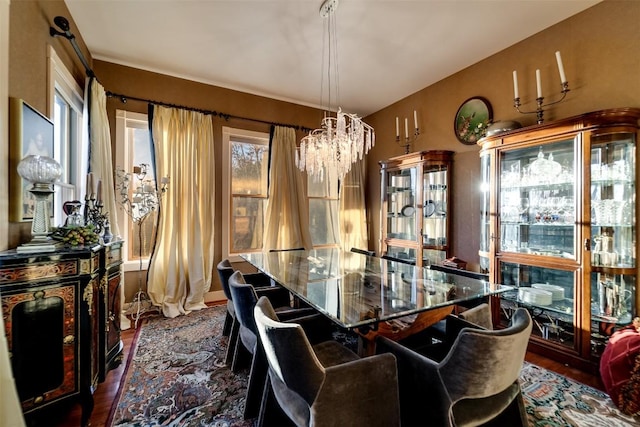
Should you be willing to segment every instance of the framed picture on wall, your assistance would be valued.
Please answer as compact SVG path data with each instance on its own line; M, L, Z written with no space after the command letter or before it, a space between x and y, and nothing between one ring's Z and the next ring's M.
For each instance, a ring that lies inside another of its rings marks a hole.
M481 97L468 98L459 108L454 119L454 131L457 138L461 143L468 145L475 145L479 139L485 135L487 126L492 122L492 109L489 101Z
M53 122L21 99L15 98L10 98L9 121L9 130L10 148L9 152L10 164L9 184L10 190L10 210L9 219L13 222L20 222L32 220L35 206L35 198L29 191L32 184L21 178L17 171L18 163L25 157L31 155L39 155L54 158L54 126ZM51 208L49 212L53 213L53 198L50 198Z

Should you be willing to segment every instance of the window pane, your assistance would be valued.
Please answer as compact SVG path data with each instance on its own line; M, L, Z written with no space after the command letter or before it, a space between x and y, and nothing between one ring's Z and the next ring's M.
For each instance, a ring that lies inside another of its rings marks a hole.
M308 185L308 197L313 197L338 198L338 189L337 180L335 174L329 174L325 173L323 181L309 177L307 181Z
M267 186L268 146L242 142L231 142L231 167L232 173L231 190L233 194L267 195Z
M261 198L239 197L233 197L232 214L232 245L231 252L236 253L251 250L257 250L262 248L264 227L263 220L264 216L265 200Z
M309 199L310 231L313 245L323 245L338 244L339 225L338 220L338 200Z

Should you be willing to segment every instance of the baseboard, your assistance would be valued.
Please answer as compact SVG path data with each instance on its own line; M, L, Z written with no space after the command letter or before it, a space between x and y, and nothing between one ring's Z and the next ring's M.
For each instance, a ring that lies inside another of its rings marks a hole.
M204 299L205 303L214 303L219 302L226 301L226 298L223 291L221 290L217 290L219 291L210 291L206 293L205 292Z

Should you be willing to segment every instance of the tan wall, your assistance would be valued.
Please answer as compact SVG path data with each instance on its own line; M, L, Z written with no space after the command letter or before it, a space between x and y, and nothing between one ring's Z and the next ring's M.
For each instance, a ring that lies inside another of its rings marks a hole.
M368 164L367 203L371 220L370 247L380 251L379 238L380 178L378 161L402 154L404 149L395 143L395 116L408 117L411 124L414 110L418 111L421 135L410 151L442 149L455 151L453 170L453 219L452 253L470 263L469 268L477 269L479 226L479 148L458 143L453 131L453 121L458 108L468 98L478 96L488 99L493 108L494 120L516 120L525 125L535 124L535 114L525 115L518 113L513 106L513 89L512 70L518 70L520 96L524 109L535 110L535 68L541 69L544 101L553 101L560 92L560 82L554 51L561 52L570 90L565 101L549 108L545 113L545 122L596 110L618 107L640 107L640 33L636 29L640 11L640 2L628 1L605 1L412 95L366 118L367 122L376 129L377 142L367 159Z

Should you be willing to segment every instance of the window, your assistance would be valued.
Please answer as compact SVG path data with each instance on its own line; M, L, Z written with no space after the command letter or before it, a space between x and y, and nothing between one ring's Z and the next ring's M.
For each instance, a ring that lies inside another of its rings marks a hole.
M309 213L309 224L312 241L314 247L329 246L337 246L339 243L339 212L338 181L335 174L331 174L325 173L323 181L308 177L307 183L308 187Z
M222 237L224 257L231 257L235 254L246 252L258 251L262 250L266 208L268 200L267 184L268 178L269 134L223 127L223 176L227 179L223 179L223 228L224 232Z
M152 146L148 124L148 118L146 114L137 113L121 110L116 110L116 163L115 170L121 170L130 174L129 200L134 200L134 190L142 185L149 185L155 189L155 178L152 163ZM116 200L118 207L118 223L121 235L125 242L124 270L129 271L147 268L153 246L157 216L157 209L140 222L134 222L121 206L118 192L116 190ZM145 176L141 175L140 165L148 165ZM118 185L118 178L116 178L116 188Z
M53 119L55 132L54 137L54 158L62 165L63 174L55 187L54 206L54 225L56 226L64 224L63 210L62 206L65 201L79 200L83 201L85 181L81 178L86 174L88 161L88 143L83 138L82 130L83 122L83 91L60 60L53 48L49 45L48 56L50 115Z

